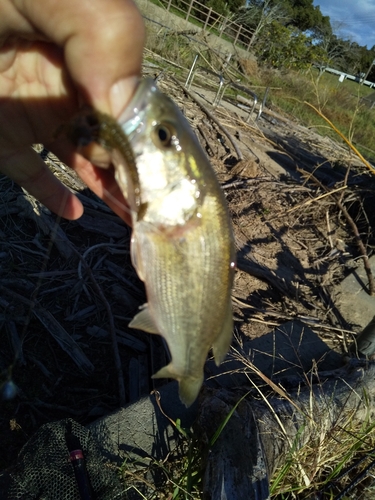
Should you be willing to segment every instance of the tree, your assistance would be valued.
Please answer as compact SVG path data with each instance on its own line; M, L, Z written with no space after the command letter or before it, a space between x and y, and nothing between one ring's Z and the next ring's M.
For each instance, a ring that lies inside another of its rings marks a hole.
M289 18L281 3L277 3L273 0L249 0L247 3L245 8L240 9L236 17L236 23L244 25L254 31L250 45L254 44L259 36L266 27L269 26L277 20L279 23L283 20L287 21Z
M372 67L368 76L368 79L371 81L375 82L375 66L372 66ZM368 51L373 61L375 60L375 46L374 46Z
M237 13L240 8L244 7L246 0L229 0L225 3L227 3L229 10L233 13Z
M287 12L290 19L288 26L293 26L300 29L302 31L311 31L318 27L322 27L329 24L329 17L322 14L319 6L313 6L313 0L274 0L274 3L282 6L285 12Z
M298 29L293 27L286 27L275 21L262 32L262 36L259 39L256 46L256 50L259 60L276 68L285 68L304 69L310 66L312 61L316 59L317 48L312 43L312 39Z
M334 66L341 70L341 65L345 53L349 51L352 44L350 41L341 39L336 33L342 28L343 23L335 23L332 28L330 24L323 26L314 28L314 37L316 45L320 50L321 56L320 60L315 61L320 65L319 79L323 73L326 66L336 65ZM343 71L347 72L347 68Z

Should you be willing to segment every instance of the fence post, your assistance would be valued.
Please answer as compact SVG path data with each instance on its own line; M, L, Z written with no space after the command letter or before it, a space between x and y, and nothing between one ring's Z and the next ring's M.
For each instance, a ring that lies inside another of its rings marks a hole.
M194 1L195 0L191 0L189 5L187 14L185 20L188 21L189 19L190 14L192 7L192 5Z
M251 46L253 42L255 32L253 33L251 34L253 35L251 35L249 43L246 50L249 51Z
M219 39L220 38L221 38L223 34L226 27L227 19L228 18L224 18L223 24L222 25L220 29Z
M235 46L236 44L241 31L242 27L242 25L239 25L239 28L236 34L236 36L233 43Z
M210 7L206 19L203 30L206 31L207 27L208 23L209 25L209 21L212 11L212 7Z
M167 11L169 11L171 6L172 0L169 0L168 3L167 7Z
M191 84L193 79L193 73L197 62L199 57L199 54L196 54L193 62L189 71L189 73L186 81L184 86L189 90Z
M223 64L222 63L222 67L221 71L225 71L225 70L229 64L230 61L233 55L232 53L228 53L228 54Z

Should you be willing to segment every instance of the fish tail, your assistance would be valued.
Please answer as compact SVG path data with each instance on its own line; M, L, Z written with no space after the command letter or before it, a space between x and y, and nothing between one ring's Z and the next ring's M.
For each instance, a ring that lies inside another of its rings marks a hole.
M191 405L196 399L203 383L203 375L199 378L188 376L190 377L185 377L179 381L179 392L180 398L183 403L187 407L191 406Z
M175 369L172 363L164 367L154 374L152 378L171 378L176 379L179 383L179 395L182 402L188 408L196 399L203 383L203 372L200 377L186 376L181 376Z

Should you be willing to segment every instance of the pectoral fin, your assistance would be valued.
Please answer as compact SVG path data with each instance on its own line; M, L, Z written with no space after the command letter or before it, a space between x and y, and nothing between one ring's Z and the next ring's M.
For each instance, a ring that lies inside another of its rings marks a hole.
M196 399L198 395L202 385L204 379L203 374L203 370L201 376L197 377L189 376L184 376L178 373L174 368L173 363L171 363L164 367L155 374L152 378L171 378L176 379L179 383L179 395L182 402L188 408Z
M213 351L215 360L215 364L218 366L222 362L226 355L229 349L231 342L232 338L233 324L233 315L232 310L231 301L228 301L227 311L224 320L221 331L219 335L213 344Z
M160 334L150 314L149 308L147 303L142 306L142 310L138 313L128 325L130 328L134 328L142 330L148 333L155 334Z

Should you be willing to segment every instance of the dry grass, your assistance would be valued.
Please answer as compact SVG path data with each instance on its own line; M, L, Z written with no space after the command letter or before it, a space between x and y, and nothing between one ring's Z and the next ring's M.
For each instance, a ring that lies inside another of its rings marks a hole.
M358 485L355 484L357 478L365 468L375 460L375 437L374 424L369 421L353 427L349 414L347 422L342 426L332 429L330 433L319 435L318 430L316 436L305 446L291 454L284 467L277 471L271 482L272 497L281 499L304 498L312 498L319 493L321 498L333 498L348 489L349 498L363 499L370 498L368 488L372 486L373 480L369 474L360 479ZM309 484L305 485L305 477L308 477ZM303 476L301 470L305 471Z

